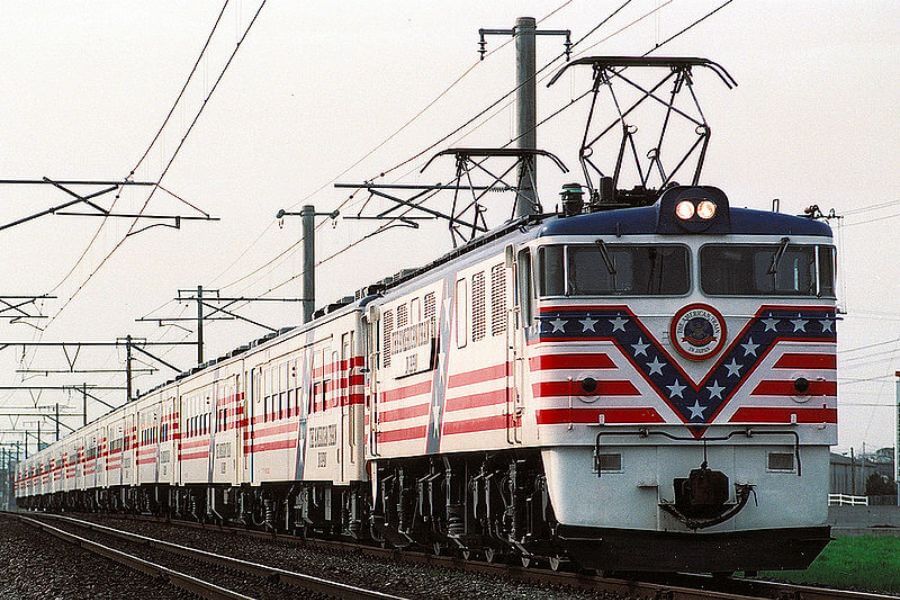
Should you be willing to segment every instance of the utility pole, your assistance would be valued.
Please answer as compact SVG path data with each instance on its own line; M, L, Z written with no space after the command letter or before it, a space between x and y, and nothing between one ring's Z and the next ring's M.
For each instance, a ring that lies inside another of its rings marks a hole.
M132 384L133 386L132 377L132 337L129 333L126 337L126 403L131 402L132 400Z
M483 60L486 52L485 35L511 35L515 38L516 54L516 141L518 149L537 150L536 87L536 35L563 35L567 38L565 44L567 60L571 47L571 32L567 30L538 30L534 17L518 17L514 29L480 29L479 51ZM536 214L540 209L536 192L537 182L536 160L534 156L522 157L519 167L518 193L516 198L515 217L520 217Z
M87 402L88 397L87 390L87 384L84 382L81 388L83 399L83 426L87 426L88 421Z
M852 447L850 448L851 468L851 495L856 496L856 470L855 461L854 448Z
M896 489L897 493L897 506L900 507L900 371L895 371L896 383L896 415L895 424L896 426L894 464Z
M339 211L324 213L316 211L314 205L304 205L299 213L287 211L283 209L279 210L275 217L279 220L286 216L300 216L302 227L302 264L301 293L303 324L311 321L315 306L315 216L327 216L334 220L338 217Z
M197 365L204 363L204 355L203 326L204 317L203 294L203 287L198 284L197 291Z
M55 403L55 440L57 443L60 439L60 422L59 403Z

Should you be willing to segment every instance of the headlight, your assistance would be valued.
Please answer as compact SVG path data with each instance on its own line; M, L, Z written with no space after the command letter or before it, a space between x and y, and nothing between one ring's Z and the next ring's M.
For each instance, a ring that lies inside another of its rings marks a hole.
M711 219L715 216L716 210L716 205L714 202L707 200L703 200L698 204L696 212L698 216L702 219L707 220Z
M693 203L688 200L683 200L676 205L675 213L677 217L683 220L687 220L693 217L695 212L695 208Z

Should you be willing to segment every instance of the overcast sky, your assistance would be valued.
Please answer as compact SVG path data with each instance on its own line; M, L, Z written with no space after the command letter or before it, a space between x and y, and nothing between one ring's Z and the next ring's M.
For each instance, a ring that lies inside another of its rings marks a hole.
M245 278L299 239L299 220L274 221L277 209L308 202L330 211L348 195L327 185L335 178L351 183L367 179L425 149L510 90L514 82L513 44L501 48L475 67L479 27L511 27L518 16L548 17L541 27L570 30L579 39L622 2L583 0L544 2L377 2L307 3L269 0L164 179L163 186L222 221L183 223L180 230L157 227L126 239L131 220L97 218L49 216L0 232L0 295L53 293L60 297L44 304L43 335L26 325L0 321L0 340L111 340L127 334L154 339L191 339L186 331L133 321L142 315L190 316L195 309L171 301L177 289L203 285L229 295L260 295L300 271L296 250ZM893 372L900 367L900 288L897 265L900 248L900 169L897 161L900 6L897 2L768 2L738 0L666 47L663 54L705 56L724 64L740 85L730 92L709 73L697 73L698 93L714 132L702 182L723 188L735 205L766 209L779 197L783 211L797 213L810 204L845 215L840 228L840 305L848 311L839 327L840 447L893 445L895 421ZM121 179L138 163L182 87L222 7L222 2L0 2L0 178ZM433 258L451 247L444 226L424 224L420 230L396 229L365 241L320 267L319 304L348 294L366 283ZM258 7L258 1L231 0L206 54L167 127L135 173L138 180L157 180ZM600 42L589 54L641 54L720 3L696 0L635 0L574 50ZM538 144L575 168L586 106L583 101L538 129ZM50 187L0 186L0 224L66 201L67 195ZM512 137L512 109L501 105L441 145L500 146ZM265 332L251 325L228 321L207 324L207 356L215 356ZM318 254L325 258L373 230L375 224L341 220L318 231ZM588 72L567 76L549 90L539 85L538 112L541 119L587 89ZM241 313L277 327L298 322L299 305L249 306ZM384 181L448 181L453 161L438 163L419 179L413 174L426 155L389 175ZM76 367L113 368L121 364L122 350L82 350ZM21 383L21 350L9 348L0 353L1 385ZM197 214L161 191L147 205L147 214ZM561 183L570 178L542 165L540 179L545 205L552 206ZM32 368L60 369L67 364L60 350L46 349L25 357ZM121 195L115 209L134 213L146 202L147 190L132 188ZM542 65L562 51L562 39L541 37L537 65ZM196 351L180 347L165 354L177 367L191 367ZM86 376L28 379L34 385L80 383ZM135 380L144 390L173 374L165 370ZM3 392L0 405L27 405L28 394ZM465 72L464 78L401 132L393 135ZM299 280L272 291L269 296L298 296ZM92 376L95 384L121 385L122 375ZM499 196L491 217L499 221L509 205ZM67 396L46 392L40 403L67 402ZM506 38L490 37L487 50L499 48ZM358 194L343 213L356 213Z

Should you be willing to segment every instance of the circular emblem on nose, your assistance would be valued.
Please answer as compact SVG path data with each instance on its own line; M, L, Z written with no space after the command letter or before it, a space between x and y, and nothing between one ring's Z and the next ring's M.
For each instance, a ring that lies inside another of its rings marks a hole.
M722 315L714 308L708 305L699 303L686 306L677 311L672 320L670 328L670 339L679 353L686 358L697 361L704 360L717 353L725 342L726 334L726 326Z

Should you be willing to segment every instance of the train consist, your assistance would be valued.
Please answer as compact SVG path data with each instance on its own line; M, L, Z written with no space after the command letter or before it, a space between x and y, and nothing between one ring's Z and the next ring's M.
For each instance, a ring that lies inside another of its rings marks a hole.
M715 187L673 185L641 207L566 204L567 211L517 219L420 269L404 272L317 312L314 321L255 341L152 390L22 462L15 481L19 506L37 510L134 511L325 536L343 536L399 547L424 547L484 557L575 563L596 569L723 572L807 567L830 539L826 524L829 446L836 443L835 259L830 228L813 219L731 206L725 194Z

